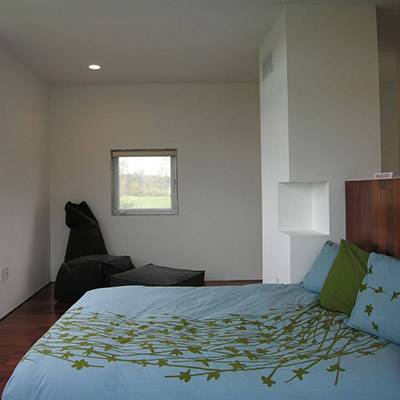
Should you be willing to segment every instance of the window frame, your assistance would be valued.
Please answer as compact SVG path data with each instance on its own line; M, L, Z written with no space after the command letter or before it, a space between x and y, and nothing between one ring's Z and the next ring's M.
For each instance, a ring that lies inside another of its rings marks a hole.
M177 149L115 149L117 150L111 150L111 198L112 216L154 215L178 215L178 172ZM144 156L163 157L170 156L171 164L171 208L157 208L125 209L120 209L119 206L120 199L119 192L119 161L120 157L146 157Z

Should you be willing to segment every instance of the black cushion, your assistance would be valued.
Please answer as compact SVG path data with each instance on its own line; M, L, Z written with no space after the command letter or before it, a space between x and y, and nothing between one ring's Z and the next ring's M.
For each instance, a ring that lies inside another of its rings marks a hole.
M83 256L108 254L102 235L98 222L88 205L84 201L78 204L67 202L65 206L66 216L66 225L71 229L67 246L65 257L65 261L69 261Z
M64 262L60 268L56 279L55 288L55 298L61 302L74 302L80 298L85 292L92 289L110 286L110 275L133 269L135 268L129 256L95 255L76 258L76 259L67 262Z
M149 264L136 269L124 272L111 276L111 286L135 285L152 286L204 286L204 279L205 271L199 270L201 271L192 270L171 268L163 266Z

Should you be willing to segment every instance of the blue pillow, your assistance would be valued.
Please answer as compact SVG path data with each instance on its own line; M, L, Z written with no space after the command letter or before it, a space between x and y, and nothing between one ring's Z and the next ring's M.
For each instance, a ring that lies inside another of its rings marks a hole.
M357 296L357 300L347 324L351 327L364 331L400 345L400 261L390 257L381 254L371 253L368 262L368 272L363 281Z
M301 283L304 288L311 291L318 293L320 292L322 288L330 270L333 263L338 253L339 249L339 245L328 240L324 245L322 249L314 263L311 269L307 274Z

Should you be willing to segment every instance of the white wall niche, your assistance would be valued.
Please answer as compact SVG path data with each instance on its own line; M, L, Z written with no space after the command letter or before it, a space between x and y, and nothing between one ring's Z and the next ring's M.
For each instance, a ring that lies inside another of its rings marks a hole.
M278 226L280 231L292 236L297 235L329 235L329 182L278 182Z

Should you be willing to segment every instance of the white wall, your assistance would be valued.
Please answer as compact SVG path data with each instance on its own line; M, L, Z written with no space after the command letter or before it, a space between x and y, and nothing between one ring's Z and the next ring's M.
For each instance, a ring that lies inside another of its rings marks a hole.
M395 78L396 84L396 90L397 88L396 95L397 115L397 119L398 137L397 135L398 141L398 145L397 149L399 156L398 161L399 159L398 170L399 172L400 170L400 44L399 44L396 51L396 80Z
M8 280L0 283L0 319L7 314L50 281L49 252L49 212L48 189L48 139L46 131L47 126L48 88L26 68L0 48L0 196L0 268L9 265L10 276Z
M400 123L399 119L400 115L399 108L399 97L397 83L396 81L382 81L380 84L380 97L381 119L381 136L382 158L382 171L400 171Z
M371 179L374 172L379 172L381 164L380 159L379 71L377 45L376 15L374 7L322 6L292 6L287 9L288 27L288 66L290 146L290 181L329 181L330 240L338 241L345 236L344 181L354 179ZM292 281L300 281L308 270L327 237L308 237L292 236Z
M287 54L286 19L286 13L282 12L259 49L260 93L261 135L262 171L262 200L263 240L263 279L267 282L275 282L278 276L282 282L290 282L290 270L281 268L282 263L286 265L290 263L290 240L289 236L278 231L278 182L284 182L289 180L289 154L288 150L289 142L288 107ZM273 71L263 82L262 75L262 61L273 51Z
M51 212L51 253L52 275L54 279L65 254L68 231L64 223L64 204L69 200L76 202L86 200L98 218L110 254L129 254L138 267L149 262L184 268L206 268L206 279L261 279L261 216L260 150L258 84L182 84L178 85L156 85L51 87L51 120L50 124L51 174L50 182ZM111 216L110 149L137 149L142 148L178 148L179 216Z
M381 141L382 163L382 171L400 171L400 53L392 48L385 48L379 52L380 86L380 99L381 121Z
M289 5L283 10L286 20L286 32L280 36L286 35L287 65L286 81L279 89L279 93L268 91L267 83L261 84L261 97L270 97L270 103L278 96L288 96L288 140L286 131L281 132L286 143L284 158L288 158L289 182L329 182L329 235L301 234L288 235L284 246L281 232L276 229L275 219L265 219L277 212L274 197L270 200L263 199L263 226L270 226L269 237L263 239L276 254L275 259L281 254L290 254L290 263L286 258L278 264L272 265L269 258L264 259L264 282L275 282L277 269L281 277L290 275L290 282L300 281L311 266L323 243L328 239L339 241L345 234L344 180L360 178L369 179L373 173L380 170L380 134L378 62L375 11L374 7L299 5ZM282 165L277 162L262 147L262 170L281 171ZM274 51L283 47L281 40L273 39L275 35L272 30L265 41L272 40L271 46ZM272 81L285 72L285 67L278 64L268 79ZM262 124L261 133L263 138L271 135L275 125ZM272 112L267 102L261 102L261 115ZM279 19L276 26L281 24Z

